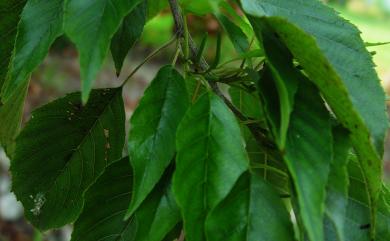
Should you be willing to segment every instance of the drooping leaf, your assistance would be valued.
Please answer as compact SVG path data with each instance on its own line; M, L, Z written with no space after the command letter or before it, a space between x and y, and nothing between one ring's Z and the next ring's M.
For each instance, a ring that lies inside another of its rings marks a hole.
M206 222L206 233L208 240L250 241L267 240L276 240L291 241L295 240L294 235L293 226L288 212L277 192L257 174L247 172L242 175L231 192L209 215Z
M72 241L118 240L134 240L133 236L136 232L136 226L132 220L127 222L123 220L126 212L126 209L131 198L132 178L132 171L127 157L110 164L104 172L88 190L85 194L85 203L82 211L78 219L74 224L74 229L72 235Z
M20 16L24 6L25 6L26 0L9 0L5 1L0 1L0 34L2 41L0 45L0 89L1 91L8 69L9 63L13 54L14 46L15 41L17 32L17 27L20 20ZM1 100L0 105L1 107Z
M188 241L198 241L205 240L204 223L208 212L226 197L240 176L248 167L248 158L244 148L239 126L234 116L223 102L214 94L207 92L189 109L178 128L176 145L177 146L176 169L173 182L174 192L183 216L185 233Z
M286 144L287 133L290 121L290 116L294 106L294 97L297 90L298 81L307 81L302 75L297 73L293 67L289 68L289 64L282 62L277 63L277 66L283 66L281 71L272 68L269 60L261 74L262 75L258 83L258 89L264 115L271 133L279 149L283 151Z
M148 1L144 0L127 15L124 19L121 25L118 30L115 34L112 40L111 45L111 51L116 69L116 73L118 77L120 73L124 61L128 53L142 35L143 29L146 22L147 14L147 2Z
M8 157L12 158L14 153L15 145L15 139L18 134L20 130L21 123L23 114L23 110L25 98L27 94L27 88L30 82L26 81L23 86L16 91L9 101L0 107L0 145L3 146Z
M0 34L1 38L0 51L0 93L4 84L10 62L14 53L14 46L17 33L17 27L21 17L20 16L25 5L26 1L24 0L9 0L9 1L0 1ZM14 93L7 103L3 103L3 95L0 94L0 145L4 148L8 156L12 157L14 149L15 138L20 130L20 126L23 110L25 95L26 97L28 83L26 83L22 86L14 90Z
M351 150L351 144L349 138L349 133L343 128L339 126L333 127L333 157L329 173L326 196L325 217L324 222L325 240L329 240L346 241L344 231L344 226L348 202L348 192L349 180L347 167L348 161L348 155Z
M275 33L288 48L303 68L309 77L318 87L329 105L339 120L351 133L351 140L358 154L369 190L371 202L374 205L372 209L372 222L375 223L375 203L381 189L381 157L383 153L383 145L385 133L387 129L387 119L385 111L385 96L373 67L372 58L366 49L357 28L337 15L335 11L316 0L300 0L296 1L284 0L242 0L242 6L247 13L261 18L257 19L251 18L252 25L257 29L265 24L271 27Z
M67 0L65 7L65 13L64 17L65 31L68 37L75 43L80 55L80 62L82 85L82 97L83 103L87 102L89 94L92 88L94 80L101 67L109 49L111 39L119 27L124 17L138 5L143 0L102 0L98 1L92 0Z
M96 90L91 93L91 101L84 107L81 103L80 93L74 93L43 106L32 113L31 119L18 137L16 143L15 157L11 163L13 190L17 197L22 203L26 211L25 215L33 225L41 230L45 230L62 226L75 220L81 210L83 203L83 193L96 179L103 171L106 166L121 157L124 144L125 132L124 124L125 120L124 108L121 93L121 88Z
M258 37L262 43L266 58L267 68L265 69L269 70L273 80L266 79L270 76L265 76L265 81L271 81L275 83L269 84L274 85L278 95L279 111L277 121L270 119L270 125L273 126L274 134L274 138L282 151L285 147L287 131L289 125L291 112L293 111L294 103L294 97L296 93L299 82L306 81L306 78L293 66L292 57L288 50L266 29L262 29L262 31ZM261 95L268 95L267 91L264 87L260 79L259 88Z
M189 103L184 78L171 66L165 66L159 72L146 91L131 119L131 129L129 135L128 147L130 156L130 161L134 171L134 180L132 201L128 211L126 217L130 217L151 191L161 177L173 158L175 153L175 140L176 130L188 107Z
M127 157L110 165L92 186L88 190L85 195L85 204L82 213L74 225L74 230L72 234L72 241L120 240L125 241L160 241L173 229L180 218L180 213L173 198L169 183L165 178L161 184L157 185L155 189L137 211L134 216L126 221L124 219L128 205L131 199L132 179L133 181L132 172L128 159Z
M389 210L390 198L390 194L388 190L385 186L382 186L378 201L378 208L375 214L377 222L376 221L375 227L371 222L371 214L372 210L368 193L368 183L365 181L362 168L361 168L356 155L350 153L349 158L348 169L349 177L348 202L347 210L345 218L344 229L345 240L368 241L374 240L377 241L385 241L390 239L390 214ZM377 233L373 240L370 236L370 233ZM330 240L338 241L338 239L328 239ZM374 228L376 232L372 232Z
M33 1L28 1L22 13L20 22L18 28L18 32L15 44L14 56L12 58L6 81L4 84L2 92L2 98L3 102L7 102L16 92L21 86L25 86L29 79L31 74L39 64L43 61L55 39L61 35L63 31L64 0L53 0L49 1L43 0L35 0Z
M300 83L296 96L294 110L292 114L290 124L287 135L287 139L284 157L287 166L292 178L297 195L298 205L301 217L306 231L310 240L324 241L323 220L325 196L325 191L327 183L329 168L332 158L332 137L330 121L330 116L316 88L307 81Z

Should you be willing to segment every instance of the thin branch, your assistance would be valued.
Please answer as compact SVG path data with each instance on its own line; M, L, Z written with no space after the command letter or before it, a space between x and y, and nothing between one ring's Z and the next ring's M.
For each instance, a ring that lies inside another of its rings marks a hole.
M170 46L170 45L176 41L176 38L174 37L166 43L154 51L150 54L135 68L123 82L121 85L122 88L134 75L141 67L154 57L163 50Z
M185 31L185 25L182 13L179 5L178 4L177 0L168 0L171 9L175 24L176 34L179 39L183 39ZM229 108L236 116L239 119L244 122L252 120L243 114L227 99L219 88L217 82L208 79L208 84L209 84L213 92L221 98ZM257 124L251 123L247 124L247 126L250 130L256 139L265 146L274 149L275 145L268 140L265 135L265 130ZM188 33L188 43L190 50L191 54L191 58L195 58L198 53L198 49L195 43L192 38ZM207 62L202 56L200 59L199 66L202 71L206 71L210 68Z

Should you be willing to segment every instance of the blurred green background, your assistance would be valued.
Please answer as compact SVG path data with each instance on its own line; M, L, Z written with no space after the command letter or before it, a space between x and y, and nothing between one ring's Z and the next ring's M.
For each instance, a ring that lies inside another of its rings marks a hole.
M24 121L28 120L30 112L37 107L63 95L68 92L77 91L80 85L78 58L74 47L65 36L56 41L44 63L33 73L25 108ZM33 230L31 226L24 220L22 208L10 191L10 177L8 171L9 161L0 149L0 241L70 241L71 226L41 235ZM361 30L364 41L373 43L390 41L390 0L323 0L339 12L344 17L349 20ZM173 22L168 9L163 12L148 22L141 40L131 52L125 62L122 74L119 78L116 77L114 65L111 56L107 57L105 64L96 81L96 87L110 87L119 85L135 66L143 60L151 51L169 40L173 33ZM124 94L127 117L129 118L145 88L160 66L170 62L173 57L175 51L174 47L165 51L142 68L127 85ZM219 30L218 22L209 14L202 17L191 15L188 19L191 33L198 43L206 31L210 36L205 54L207 58L213 59L215 48L215 37ZM374 59L377 66L377 70L385 90L390 96L390 44L374 47L369 47L369 51L376 52ZM222 50L222 62L230 59L236 55L233 46L224 36ZM390 139L386 143L385 164L385 179L390 181ZM202 9L204 0L182 0L188 7L197 10Z

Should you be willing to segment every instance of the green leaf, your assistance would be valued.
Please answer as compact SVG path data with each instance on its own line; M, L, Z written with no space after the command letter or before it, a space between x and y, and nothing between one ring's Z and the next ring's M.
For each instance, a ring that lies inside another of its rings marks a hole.
M330 240L345 241L344 226L348 203L348 192L349 180L347 167L348 161L348 155L351 149L351 145L348 132L340 126L333 127L333 156L328 179L326 199L325 214L324 224L325 234L325 240Z
M23 114L23 110L25 98L27 93L29 83L28 81L16 91L9 101L2 106L0 106L0 143L4 148L8 156L12 159L14 154L15 146L15 139L19 133Z
M13 54L14 46L15 41L17 32L17 27L20 20L20 15L27 0L8 0L6 1L0 1L0 34L1 38L0 51L0 91L2 87L8 70L9 63ZM1 100L0 105L1 107Z
M138 223L137 232L134 240L147 241L157 241L166 240L163 238L171 236L172 231L178 238L176 227L179 222L180 222L181 218L180 210L177 204L173 194L171 182L173 170L173 168L169 167L160 181L156 186L153 191L130 219L134 219Z
M189 103L185 82L182 76L171 66L165 66L160 70L155 78L145 92L143 97L131 118L131 129L129 135L128 147L130 156L130 161L134 171L134 180L132 201L126 216L127 217L131 216L138 207L152 190L161 177L173 158L175 153L175 140L176 130L188 107Z
M22 203L26 211L25 215L33 225L42 230L60 227L75 220L80 213L83 203L83 193L97 178L108 164L120 158L124 144L125 132L125 116L123 102L121 94L121 88L94 90L91 94L91 99L85 107L81 103L80 93L74 93L50 103L34 111L30 120L17 139L15 157L11 163L13 190L17 197Z
M123 219L129 202L131 198L132 176L132 171L127 157L110 164L104 172L88 190L85 194L85 204L81 213L74 225L74 229L72 235L72 241L121 240L126 241L134 240L133 236L136 231L136 225L131 221L125 222Z
M243 32L244 32L248 39L253 39L254 35L253 30L251 26L248 22L246 17L239 13L235 7L238 5L232 5L231 2L222 1L218 1L219 11L221 11L221 10L227 14L233 21L236 25L240 27Z
M168 175L158 184L152 193L140 207L137 211L134 216L126 221L124 219L128 204L131 200L132 174L128 158L127 157L110 165L94 184L89 188L85 195L85 204L82 212L78 219L74 225L74 230L72 234L72 241L120 240L127 241L160 241L173 230L180 219L180 212L173 198L169 183L167 179Z
M213 1L205 0L180 0L180 3L181 7L186 11L184 12L189 12L198 15L205 15L209 13L213 12Z
M102 65L110 46L111 39L119 27L124 17L138 5L143 0L103 0L99 1L91 0L68 0L66 3L64 21L65 27L65 31L68 37L75 43L80 55L80 61L82 85L82 97L83 103L87 102L89 94L92 88L94 80Z
M385 96L373 67L372 58L365 48L357 28L337 15L332 9L315 0L299 0L293 2L289 0L242 0L242 6L247 13L261 18L259 19L250 18L253 26L265 24L270 26L275 32L274 34L286 45L303 68L309 77L318 87L332 110L340 121L351 133L351 138L353 145L357 152L368 184L371 202L373 206L372 222L375 223L375 203L381 189L381 174L382 170L381 157L383 153L383 143L388 124L385 108Z
M20 22L20 16L25 5L26 1L22 0L9 0L0 2L0 34L1 38L0 51L0 93L4 84L9 65L13 55L18 23ZM23 112L24 100L27 92L28 82L24 82L26 83L14 90L14 93L6 103L2 103L3 94L0 94L0 144L5 150L8 156L12 158L15 146L15 139L19 131Z
M185 79L187 91L188 93L188 97L191 104L195 103L198 98L207 91L205 85L201 82L206 80L201 79L202 77L197 76L192 76L190 75Z
M290 125L288 130L286 146L284 158L289 171L292 177L294 187L296 191L300 213L302 220L310 240L320 241L324 240L323 219L325 196L325 191L327 183L329 168L332 158L332 137L330 121L330 116L317 90L313 85L307 81L300 83L296 97L294 110L291 117Z
M261 174L262 177L281 193L288 194L288 178L285 165L284 164L282 158L276 159L269 154L265 148L260 145L249 130L245 123L240 123L246 146L245 147L249 157L252 169ZM234 87L230 87L229 91L233 104L246 116L253 119L253 121L257 121L259 125L263 124L264 113L261 111L262 109L258 95L253 93L249 93L240 88Z
M245 52L249 51L250 47L249 41L243 31L228 18L224 15L223 14L219 14L218 13L217 18L228 35L236 50L239 54L245 53Z
M365 42L365 46L368 47L374 47L384 45L390 44L390 42L379 42L373 43L369 42Z
M164 0L148 0L146 1L150 4L147 4L148 9L147 12L148 16L148 20L150 20L157 16L161 11L169 7L168 1ZM152 1L153 1L153 3L149 3Z
M196 55L194 59L194 63L196 64L200 64L199 63L203 55L206 45L208 37L208 33L207 34L206 32L202 38L201 44L199 46L198 53L197 51Z
M263 48L265 53L267 66L269 66L270 71L274 81L278 93L280 106L280 121L277 133L274 133L280 149L283 150L285 146L286 140L287 130L289 126L291 112L293 111L295 94L296 94L299 82L306 81L306 79L293 65L292 56L284 46L270 32L263 28L262 36L261 36ZM267 91L265 89L261 92Z
M206 233L208 240L246 241L271 240L276 240L291 241L295 240L294 235L293 226L288 212L277 192L257 174L251 174L247 172L243 174L227 197L211 212L206 221Z
M119 77L122 67L123 63L128 53L138 40L141 36L146 22L147 14L147 4L145 0L135 8L125 17L120 27L113 37L111 44L111 51L116 69L116 73Z
M220 63L221 55L221 53L222 37L221 33L218 33L216 43L216 51L215 56L213 61L210 65L208 70L206 71L210 71L218 67L219 63Z
M348 168L349 176L349 182L350 182L348 195L348 203L344 226L344 230L345 240L368 241L374 240L377 241L386 241L390 239L390 205L390 194L388 189L383 185L378 200L378 208L375 213L377 221L375 227L371 222L370 213L372 212L368 192L368 185L364 178L362 170L356 156L350 154ZM369 233L373 233L374 226L376 235L372 240ZM331 239L332 241L338 239Z
M18 32L15 44L15 48L13 57L11 61L7 78L2 90L2 98L4 102L8 102L14 94L28 82L31 74L44 59L48 52L50 47L56 38L60 36L63 32L63 24L64 0L53 0L49 1L45 0L35 0L33 1L28 1L22 13L20 22L18 28Z
M174 192L178 203L181 209L184 220L184 225L187 241L198 241L205 240L204 223L208 212L224 199L229 193L240 176L248 167L248 158L244 148L239 126L234 116L219 97L209 92L207 92L189 109L178 128L176 145L177 145L176 169L173 182Z
M260 121L260 119L264 117L263 116L262 109L260 105L260 101L258 95L255 93L249 93L240 88L234 87L230 87L229 89L229 93L231 97L233 104L246 116L253 119Z

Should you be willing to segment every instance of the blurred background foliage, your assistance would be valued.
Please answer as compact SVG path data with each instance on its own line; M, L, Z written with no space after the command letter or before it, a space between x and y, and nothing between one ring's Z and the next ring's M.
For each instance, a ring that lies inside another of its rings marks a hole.
M25 108L24 121L28 120L30 112L37 107L69 92L79 90L80 82L78 57L73 44L65 37L61 37L55 43L45 61L33 74ZM108 55L105 64L96 81L96 87L107 87L118 86L137 64L141 62L151 51L169 40L174 32L173 25L173 20L168 9L166 0L154 0L149 9L149 21L146 26L142 38L126 59L121 76L117 77L111 56ZM70 240L71 226L44 234L38 234L23 218L23 209L10 191L10 176L8 172L9 162L2 150L0 150L0 241L66 241ZM390 41L390 0L323 0L337 10L344 17L356 25L362 32L362 36L365 41L373 43ZM191 33L194 37L196 42L200 43L205 33L209 35L205 56L208 60L212 60L215 54L216 42L216 35L221 31L218 22L210 13L213 8L208 0L181 0L182 4L190 14L188 18ZM136 106L142 93L161 65L169 63L175 54L175 45L161 54L143 67L126 86L126 90L124 95L127 117L129 117ZM390 96L390 44L373 47L369 47L369 51L375 52L374 59L377 66L377 70L385 90ZM223 36L222 47L222 63L237 56L233 46L226 36ZM384 178L390 182L390 139L386 143L385 162L385 173Z

